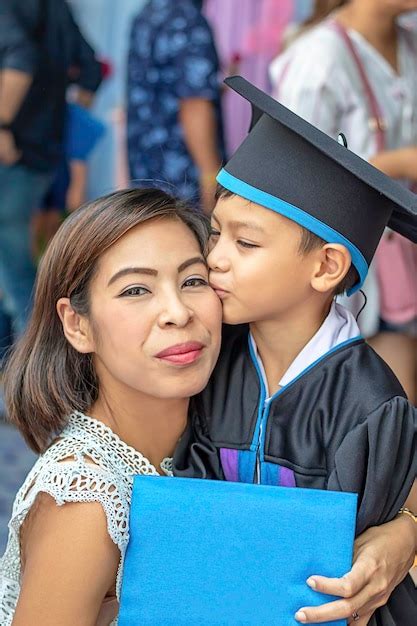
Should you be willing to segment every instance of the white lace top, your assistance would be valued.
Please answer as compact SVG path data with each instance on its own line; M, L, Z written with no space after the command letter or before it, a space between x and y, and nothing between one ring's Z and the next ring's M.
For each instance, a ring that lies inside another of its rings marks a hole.
M129 537L128 523L133 478L135 474L158 474L157 470L142 454L126 444L104 424L79 412L75 412L70 417L68 424L57 441L51 445L45 453L39 457L16 496L9 526L9 540L4 555L0 560L0 626L11 626L20 590L20 577L21 571L19 535L21 526L40 491L49 494L59 506L67 502L100 502L106 515L109 535L120 550L121 555L116 585L116 595L119 600L124 557ZM167 475L172 475L172 459L164 459L160 469ZM111 623L116 626L117 620Z

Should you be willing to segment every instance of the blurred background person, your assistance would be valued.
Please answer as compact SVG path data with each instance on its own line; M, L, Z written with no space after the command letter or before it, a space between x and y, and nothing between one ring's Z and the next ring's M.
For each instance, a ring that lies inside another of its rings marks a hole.
M207 213L211 213L214 203L215 178L224 156L220 102L219 63L211 29L201 11L202 0L150 0L134 20L131 32L128 65L127 97L128 101L127 134L130 176L134 185L148 186L151 180L171 193L192 202L195 206L199 206Z
M265 91L270 91L271 86L268 76L268 66L280 48L282 34L289 21L297 18L296 3L292 0L226 0L207 0L204 4L204 13L212 26L220 59L222 76L240 74ZM229 156L235 151L247 134L250 122L251 112L245 101L230 89L225 88L222 97L226 151Z
M316 2L312 16L300 28L301 36L272 63L270 70L274 96L285 105L334 138L341 131L346 135L349 148L391 176L411 187L417 182L417 33L398 22L398 18L417 8L417 0L330 0L326 2ZM376 255L374 269L364 287L369 302L358 321L373 346L396 373L412 401L417 402L417 247L397 234L387 232ZM363 306L360 293L353 305L356 313Z
M92 49L82 36L64 0L3 0L0 4L0 186L2 193L0 204L0 305L11 320L13 336L23 332L29 312L35 269L31 254L30 227L33 209L39 205L51 181L62 154L66 88L71 79L88 92L96 90L101 80L101 70Z
M130 31L133 19L146 4L147 0L77 0L68 0L77 23L86 39L90 42L100 59L108 65L109 69L105 74L105 78L90 107L91 114L105 125L106 131L100 140L100 149L94 149L88 159L87 184L86 191L87 201L117 189L126 188L129 183L126 140L126 101L127 97L126 77Z
M281 52L289 46L295 39L323 21L331 12L345 4L346 0L312 0L310 10L304 19L292 21L287 26L283 34L281 42Z
M54 177L52 184L43 200L41 207L36 211L32 221L32 254L36 260L40 257L50 240L58 229L65 215L80 207L86 200L87 189L88 161L92 151L105 132L105 125L89 112L90 100L89 93L85 94L82 90L77 90L77 98L83 105L73 102L67 104L64 140L64 151Z

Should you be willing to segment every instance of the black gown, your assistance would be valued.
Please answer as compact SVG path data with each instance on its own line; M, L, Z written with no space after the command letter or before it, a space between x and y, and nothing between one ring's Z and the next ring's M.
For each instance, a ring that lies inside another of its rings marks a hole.
M174 456L174 474L178 476L232 480L353 492L358 494L357 535L372 526L379 525L394 519L407 497L417 474L417 409L410 404L399 382L386 364L361 338L349 341L330 351L265 403L263 383L248 341L248 327L224 327L223 345L217 366L205 391L194 399L188 427L180 441ZM417 626L417 591L409 575L393 592L386 606L379 608L371 621L370 626Z

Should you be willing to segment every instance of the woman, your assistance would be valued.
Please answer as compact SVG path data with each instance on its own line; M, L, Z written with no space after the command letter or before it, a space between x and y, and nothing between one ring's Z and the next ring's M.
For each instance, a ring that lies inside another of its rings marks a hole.
M314 0L311 14L302 22L294 22L289 24L285 31L283 38L283 49L287 48L295 39L317 25L328 16L330 12L346 3L346 0Z
M207 234L199 219L157 190L134 190L117 193L89 205L73 214L59 230L44 258L39 273L33 319L10 364L6 379L9 414L34 450L43 453L18 495L12 515L9 544L0 566L0 622L2 626L55 625L91 625L96 623L107 626L116 614L124 552L128 541L128 515L132 473L170 473L170 456L185 426L189 397L204 388L219 352L220 303L207 284L207 269L200 261ZM317 586L331 593L354 597L356 608L381 600L405 576L414 544L401 519L369 531L357 539L354 570L343 580L318 579ZM206 345L200 358L197 343L167 353L165 349L191 340ZM320 609L329 620L341 607L329 604Z
M349 148L388 174L411 186L417 181L417 35L398 23L398 18L417 7L417 0L332 0L317 3L314 16L306 25L308 32L297 40L286 52L275 60L270 68L275 98L334 138L341 130L347 136ZM369 302L360 319L362 330L369 337L379 332L370 342L397 374L412 401L417 402L417 363L416 359L417 291L415 276L417 265L417 247L399 236L387 233L377 252L373 278L365 283ZM325 20L315 26L331 9L342 6ZM356 313L363 306L363 299L358 297L354 307Z
M204 252L208 234L202 220L160 190L132 190L115 193L86 206L72 215L59 230L43 258L38 277L32 320L8 366L5 382L9 415L40 457L17 496L13 509L8 546L0 565L0 625L27 626L31 624L70 626L108 625L116 615L124 555L128 539L128 519L132 474L171 474L170 458L186 424L190 398L205 386L216 361L220 345L221 305L209 284Z

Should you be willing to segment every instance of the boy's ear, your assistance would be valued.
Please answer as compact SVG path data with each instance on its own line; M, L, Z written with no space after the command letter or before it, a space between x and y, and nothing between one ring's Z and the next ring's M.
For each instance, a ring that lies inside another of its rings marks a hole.
M322 293L333 292L339 284L346 276L351 266L351 257L350 253L346 247L340 244L329 243L322 246L317 252L317 257L311 281L311 286L317 291Z
M87 318L77 313L72 306L69 298L60 298L56 305L57 312L62 324L64 334L67 340L78 352L86 354L94 351L94 342L92 336L91 326Z

